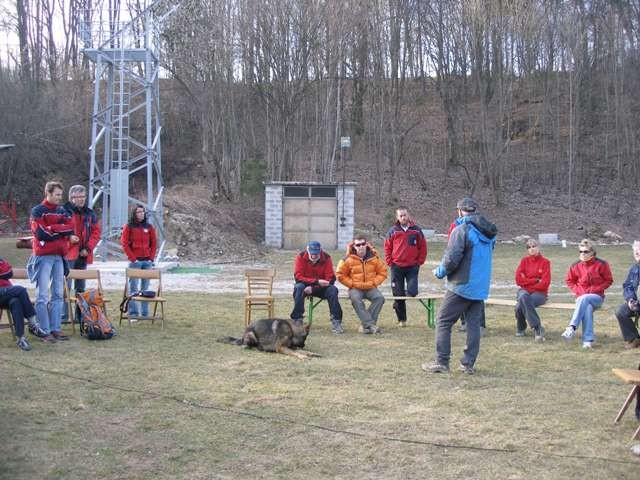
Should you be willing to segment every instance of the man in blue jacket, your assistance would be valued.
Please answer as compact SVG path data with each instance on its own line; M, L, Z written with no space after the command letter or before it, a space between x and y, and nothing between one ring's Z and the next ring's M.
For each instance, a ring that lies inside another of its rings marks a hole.
M625 303L619 306L616 311L616 315L622 335L625 341L625 349L631 349L640 347L640 335L634 321L635 316L640 312L640 305L638 301L637 291L640 283L640 240L635 240L632 246L635 263L630 268L626 279L623 284L623 294Z
M453 230L439 266L432 271L438 279L448 277L447 291L437 315L436 340L436 358L434 362L422 364L422 369L430 373L448 373L451 350L451 333L453 325L464 314L467 326L467 340L460 366L460 370L468 374L475 373L474 366L479 352L481 332L481 320L484 315L484 301L488 296L490 287L492 263L492 256L498 228L483 216L477 213L478 203L471 198L464 198L457 203L459 226Z

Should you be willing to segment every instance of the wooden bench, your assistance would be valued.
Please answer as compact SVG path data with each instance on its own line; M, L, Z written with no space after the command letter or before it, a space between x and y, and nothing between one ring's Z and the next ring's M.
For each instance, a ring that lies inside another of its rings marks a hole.
M385 300L396 300L417 301L425 308L426 316L426 325L431 328L435 328L436 306L436 300L444 298L444 294L424 294L413 297L407 296L385 296ZM311 296L307 297L309 304L307 309L308 315L308 324L311 325L313 321L313 310L325 299ZM347 297L339 297L342 298L349 298Z
M575 303L568 303L550 302L539 306L535 308L575 310ZM507 306L515 307L517 303L516 300L505 299L491 298L491 297L484 301L486 305L490 305Z
M626 411L630 404L640 391L640 370L636 369L621 369L615 368L611 371L626 384L632 384L633 388L627 397L614 420L614 424L618 423ZM638 427L632 436L631 440L634 440L640 437L640 427Z

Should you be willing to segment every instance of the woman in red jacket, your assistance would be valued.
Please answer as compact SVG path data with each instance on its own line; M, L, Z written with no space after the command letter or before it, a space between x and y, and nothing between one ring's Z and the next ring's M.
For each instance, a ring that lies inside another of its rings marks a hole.
M128 268L147 269L151 269L155 266L153 262L156 254L156 250L157 238L155 229L147 220L146 210L143 205L137 204L131 212L129 222L123 227L121 239L121 245L130 262ZM149 302L130 302L129 307L129 316L136 317L140 312L143 317L148 317ZM149 283L149 279L129 279L129 293L148 289ZM142 303L141 310L139 304Z
M535 333L535 341L540 342L544 341L544 328L535 307L546 304L551 276L550 261L541 254L538 242L534 239L528 239L525 245L528 253L521 261L515 272L515 281L519 288L515 313L517 324L516 337L525 337L527 322Z
M593 312L603 304L606 290L613 282L611 271L607 262L597 257L591 240L585 239L580 242L579 247L580 260L570 267L566 277L567 286L576 294L576 306L571 321L562 336L566 340L571 340L575 335L575 331L582 321L583 326L582 347L590 350L595 339L593 324Z

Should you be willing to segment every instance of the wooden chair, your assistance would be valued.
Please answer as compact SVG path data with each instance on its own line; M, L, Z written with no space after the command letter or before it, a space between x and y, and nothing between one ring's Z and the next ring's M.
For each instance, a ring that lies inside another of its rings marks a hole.
M0 307L0 322L5 311L7 314L8 324L0 324L0 329L10 328L13 337L17 340L14 322L9 308ZM13 275L11 280L28 280L27 272L25 268L13 268Z
M245 327L251 323L251 318L253 310L266 310L270 318L274 318L274 298L272 294L273 284L276 272L275 269L250 269L245 271L245 275L247 282L247 293L244 300L245 306Z
M623 369L613 368L612 372L626 384L634 385L631 390L619 411L614 421L614 425L618 423L631 403L636 397L640 391L640 370L636 369ZM631 441L640 438L640 427L638 427L632 436Z
M92 288L96 288L100 294L104 297L103 288L101 282L100 271L96 269L85 269L87 270L70 269L68 274L64 283L64 296L67 307L68 315L69 320L72 326L72 331L75 335L75 324L74 319L75 317L74 306L77 302L76 296L71 296L69 287L68 286L69 280L76 280L95 281L95 287L85 287L85 289ZM105 298L104 312L107 317L106 305L107 299Z
M124 313L121 308L119 324L121 325L123 318L126 318L131 326L132 320L151 320L152 324L158 319L161 320L161 328L164 328L164 304L166 299L162 297L162 286L161 271L158 269L151 269L145 270L141 269L127 268L126 270L124 291L123 296L123 302L125 302L129 296L129 279L152 280L157 280L157 289L152 289L155 293L155 297L144 297L138 296L134 297L129 301L137 301L143 303L154 303L153 315L148 317L143 317L139 315L131 316L128 311ZM158 306L160 306L160 315L158 315Z

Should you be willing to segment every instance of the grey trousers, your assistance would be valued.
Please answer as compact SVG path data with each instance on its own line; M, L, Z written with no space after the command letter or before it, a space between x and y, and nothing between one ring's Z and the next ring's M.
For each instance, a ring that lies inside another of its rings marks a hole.
M376 324L378 319L379 314L386 299L376 287L368 290L360 290L353 288L349 290L349 297L355 311L364 327L368 327ZM366 307L364 301L365 299L371 302L368 309Z
M484 302L480 300L471 300L460 296L447 290L437 315L436 336L436 357L439 364L448 366L451 355L451 335L452 327L464 313L467 327L466 331L467 337L463 356L460 363L467 366L473 366L479 353L481 333L481 321L484 311Z
M635 339L640 337L638 330L635 325L633 318L636 313L631 311L626 303L618 307L615 314L618 321L621 332L623 337L625 341L629 342Z
M525 331L527 327L527 322L532 329L535 329L539 327L541 323L539 316L536 310L537 307L546 303L547 297L543 294L539 292L528 293L525 289L520 289L517 294L517 304L515 308L515 315L517 323L517 331Z

